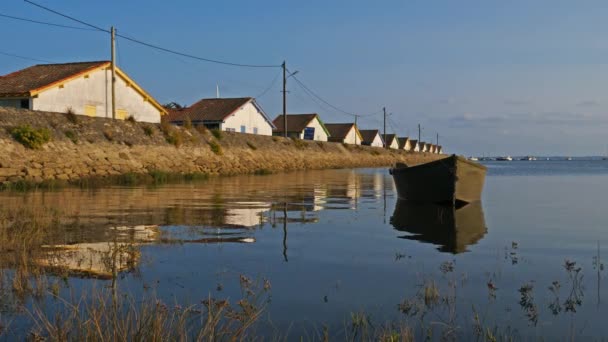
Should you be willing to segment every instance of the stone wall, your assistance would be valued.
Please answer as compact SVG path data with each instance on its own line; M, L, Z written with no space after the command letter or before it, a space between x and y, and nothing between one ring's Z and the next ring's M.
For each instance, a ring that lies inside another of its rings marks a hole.
M205 130L178 128L173 126L104 119L8 108L0 108L0 182L6 185L22 180L36 183L50 180L73 181L96 177L105 177L129 173L146 173L155 170L177 173L203 173L213 175L226 175L311 169L390 166L399 161L411 164L416 164L445 157L440 155L390 150L374 147L345 145L338 143L307 141L237 133L222 132L219 138ZM52 140L38 150L28 149L12 138L10 132L14 127L25 124L38 128L46 127L52 131Z

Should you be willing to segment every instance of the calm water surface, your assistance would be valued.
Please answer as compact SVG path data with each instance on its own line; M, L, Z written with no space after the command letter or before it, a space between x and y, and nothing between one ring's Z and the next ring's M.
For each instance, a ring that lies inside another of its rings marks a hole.
M273 284L267 318L279 329L291 328L293 334L326 325L335 331L342 331L352 312L365 311L376 323L407 318L398 309L398 304L416 295L426 281L434 280L445 294L451 282L456 284L456 320L460 336L471 336L473 307L488 325L512 330L524 337L608 337L608 325L604 324L608 309L608 282L605 271L596 263L599 245L600 265L608 256L608 161L538 161L486 162L489 169L481 205L469 206L455 212L431 207L414 207L398 203L392 179L386 169L308 171L265 176L218 177L201 183L155 187L116 187L93 190L68 189L55 192L17 194L0 192L0 205L7 207L56 207L78 221L58 233L63 244L77 246L76 252L35 262L70 269L70 289L63 289L64 296L105 282L109 272L99 256L115 240L135 242L140 253L135 265L123 265L119 287L136 295L150 290L165 301L186 304L200 301L210 296L234 298L240 297L239 278L242 274L257 280L267 279ZM567 259L582 268L583 286L574 288L564 264ZM535 319L521 299L520 287L531 283ZM555 293L548 289L557 280L561 289ZM429 321L442 321L443 311ZM82 277L84 271L99 278Z

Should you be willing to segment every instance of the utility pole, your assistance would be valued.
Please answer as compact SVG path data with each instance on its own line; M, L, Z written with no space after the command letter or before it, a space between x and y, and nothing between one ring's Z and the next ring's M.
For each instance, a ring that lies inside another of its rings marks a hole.
M354 124L355 132L355 146L357 143L357 123L358 115L355 115L355 120Z
M115 81L116 83L115 72L116 67L115 58L115 29L112 25L111 30L111 101L112 119L116 119L116 111L115 90Z
M421 127L419 123L418 125L418 141L419 145L421 141Z
M282 64L283 74L283 114L284 132L284 136L286 139L288 135L287 130L287 125L286 98L286 79L287 81L286 73L286 63L285 60Z
M383 121L384 142L385 148L388 149L389 147L387 143L386 136L386 109L387 108L383 107L383 111L384 123Z
M436 139L436 145L439 146L439 135L437 132Z

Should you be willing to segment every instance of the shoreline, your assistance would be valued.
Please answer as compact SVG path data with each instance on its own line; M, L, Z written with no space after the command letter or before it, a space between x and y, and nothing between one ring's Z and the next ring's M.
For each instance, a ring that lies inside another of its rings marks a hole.
M53 113L7 108L0 108L0 188L9 189L51 188L68 185L85 185L89 184L112 185L155 184L168 182L201 179L214 175L265 174L274 174L287 171L391 166L400 161L413 165L447 157L442 155L329 142L309 141L280 137L213 131L200 128L177 127L165 123L153 124ZM29 148L19 142L12 133L16 127L28 126L32 130L47 129L50 139L37 148Z

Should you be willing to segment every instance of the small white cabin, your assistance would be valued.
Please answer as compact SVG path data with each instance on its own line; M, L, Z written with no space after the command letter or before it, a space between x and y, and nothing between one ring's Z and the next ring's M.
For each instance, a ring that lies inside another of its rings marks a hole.
M112 118L111 65L110 61L98 61L55 64L40 64L0 77L0 106L4 106L51 112L71 113L93 117ZM136 121L156 123L161 122L161 116L166 114L167 110L120 69L116 66L115 100L116 118L124 120L132 116Z
M285 118L287 123L287 136L290 137L306 140L327 141L330 135L328 131L318 114L314 113L309 114L287 114L286 117L281 114L276 117L273 121L275 127L273 130L273 135L278 136L285 136Z
M274 126L262 109L253 98L249 97L243 98L217 98L203 99L186 108L171 110L167 118L168 121L176 125L184 125L188 119L194 127L201 125L209 129L218 129L222 131L235 132L271 136Z
M357 127L354 123L335 123L331 124L324 124L330 134L329 141L357 145L362 145L363 138L360 133Z
M388 147L392 149L399 149L399 142L397 137L396 134L386 134L386 142L385 142Z
M379 132L379 130L375 129L371 129L373 130L360 130L361 136L363 137L362 141L362 145L364 145L376 147L384 147L384 142Z

